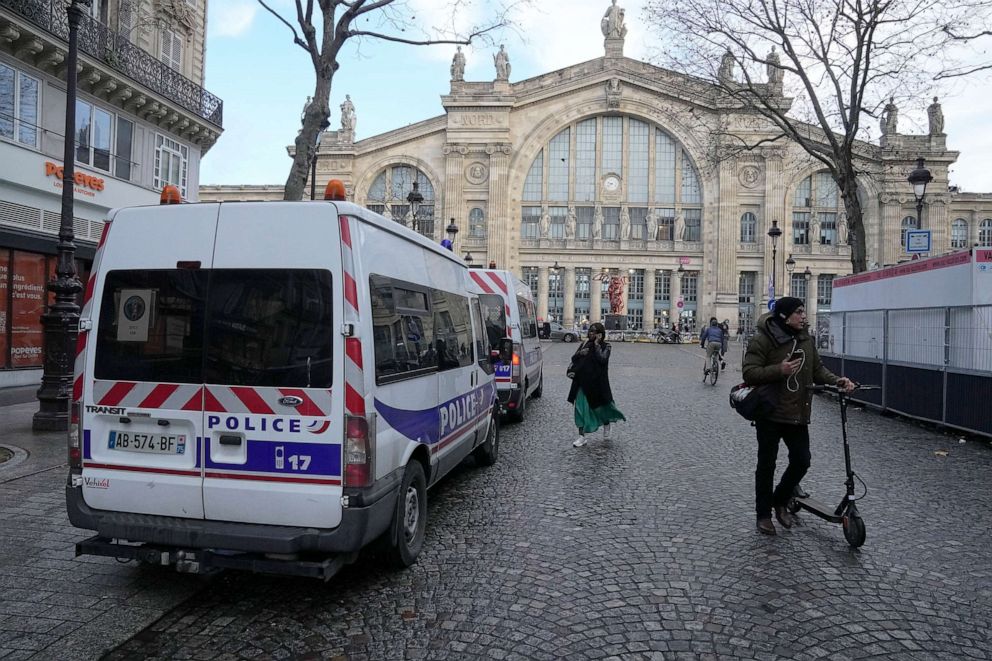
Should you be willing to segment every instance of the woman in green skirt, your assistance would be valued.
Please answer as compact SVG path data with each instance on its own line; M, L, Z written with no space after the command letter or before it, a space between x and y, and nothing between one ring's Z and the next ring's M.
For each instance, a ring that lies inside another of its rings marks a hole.
M626 420L624 416L615 406L609 380L608 368L611 349L611 345L605 341L605 327L599 322L590 325L587 338L579 347L573 356L570 370L573 380L567 401L574 405L574 419L580 436L572 443L574 447L584 446L587 442L586 434L594 432L602 426L604 431L604 440L610 440L610 423L620 420Z

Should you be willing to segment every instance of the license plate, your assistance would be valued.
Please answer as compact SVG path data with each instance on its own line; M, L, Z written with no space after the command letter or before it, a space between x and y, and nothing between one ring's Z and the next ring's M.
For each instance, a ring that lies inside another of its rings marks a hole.
M145 433L126 431L111 431L108 445L110 449L161 454L184 454L186 447L186 434L178 434Z

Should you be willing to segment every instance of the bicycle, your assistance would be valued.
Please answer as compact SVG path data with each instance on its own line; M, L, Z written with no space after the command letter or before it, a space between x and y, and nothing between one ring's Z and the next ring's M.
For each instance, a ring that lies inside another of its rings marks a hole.
M720 370L720 356L718 351L714 351L709 360L710 365L707 367L704 361L703 380L704 384L708 377L710 380L710 384L715 386L717 382Z

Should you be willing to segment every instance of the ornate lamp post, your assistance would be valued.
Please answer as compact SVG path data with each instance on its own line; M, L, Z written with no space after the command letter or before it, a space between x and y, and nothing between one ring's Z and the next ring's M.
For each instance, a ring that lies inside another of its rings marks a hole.
M561 286L559 275L561 268L556 259L550 270L555 276L554 283L555 281L555 286L552 292L553 297L556 305L560 294ZM558 321L560 324L563 320L559 317ZM557 306L555 309L557 310ZM561 317L562 315L558 315Z
M455 223L455 219L451 217L449 224L445 230L447 237L441 241L441 245L449 250L454 250L454 242L459 229Z
M916 202L916 209L917 229L922 228L921 219L922 210L927 186L933 179L931 172L925 168L925 160L921 157L917 159L916 168L911 172L907 179L912 186Z
M70 400L74 365L74 351L79 329L79 309L75 297L83 288L77 277L74 260L75 252L73 223L74 209L75 115L77 90L78 30L86 7L90 6L90 0L72 0L67 9L69 34L66 67L66 102L61 217L57 248L56 278L48 283L48 290L55 294L55 302L42 314L44 367L41 387L38 392L39 408L33 419L33 429L37 431L62 431L68 429Z
M778 221L773 219L771 228L767 232L767 236L771 237L773 253L772 260L772 291L769 303L773 303L777 292L776 285L776 274L777 252L777 241L782 234L782 230L778 226Z
M414 231L420 232L418 215L420 206L424 199L422 194L419 191L419 183L415 180L412 185L412 190L407 197L407 201L410 209L413 227ZM454 236L451 236L452 243L454 240ZM458 232L456 227L455 233ZM452 218L452 223L455 221Z
M465 261L469 268L472 268L473 260L474 262L472 255L470 251L467 251L463 257L463 261Z
M810 282L813 275L808 265L803 273L806 285L804 300L804 306L807 312L807 317L811 318L816 316L810 314L810 298L809 294L810 286Z
M324 132L330 125L330 121L324 120L320 126L320 130L317 135L316 142L311 160L311 200L315 200L316 190L315 184L316 182L316 174L318 155L319 149Z
M788 274L790 279L789 283L789 287L788 291L791 296L793 294L792 287L791 276L794 271L796 264L791 252L785 262L785 269Z

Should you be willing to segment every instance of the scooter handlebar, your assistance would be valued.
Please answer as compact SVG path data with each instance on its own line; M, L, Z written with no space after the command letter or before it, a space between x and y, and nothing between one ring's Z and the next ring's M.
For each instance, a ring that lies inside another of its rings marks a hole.
M840 394L849 394L844 390L835 385L827 384L811 385L810 390L814 392L828 392ZM880 389L880 385L855 384L854 391L865 390L876 390Z

